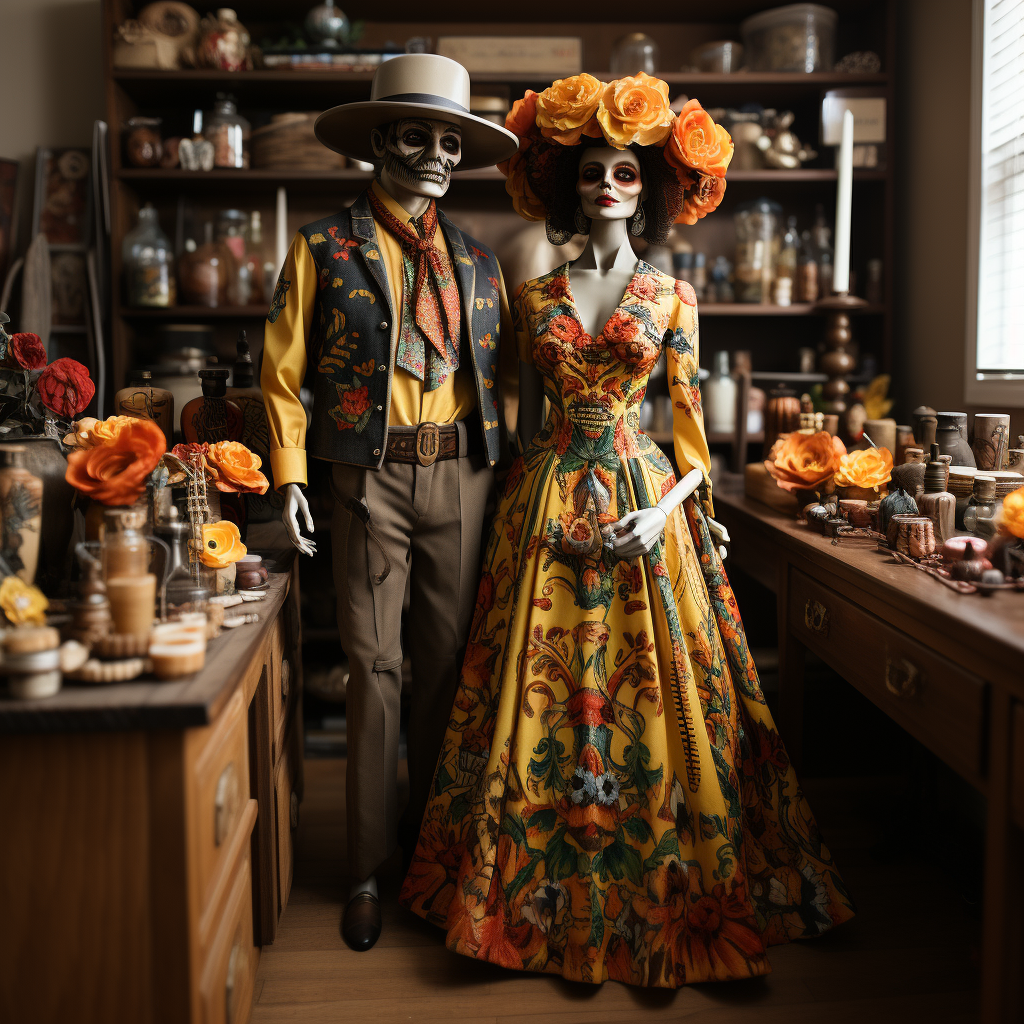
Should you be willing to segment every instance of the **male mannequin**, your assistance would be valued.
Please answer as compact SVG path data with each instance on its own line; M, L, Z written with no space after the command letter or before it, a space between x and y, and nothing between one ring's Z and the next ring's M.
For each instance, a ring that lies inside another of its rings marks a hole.
M348 210L299 229L285 264L268 315L262 378L267 405L274 479L285 492L284 524L295 547L312 555L316 544L300 533L299 516L311 534L314 528L304 494L306 452L332 463L334 569L341 643L349 658L347 803L349 866L353 879L341 932L352 948L369 950L381 932L375 872L394 851L398 832L396 787L402 659L402 605L408 581L411 601L406 644L413 666L412 708L408 728L410 795L403 847L416 835L452 703L461 649L466 642L477 585L484 509L507 437L499 400L515 409L514 342L501 273L493 254L438 214L433 201L445 194L455 166L487 166L509 156L517 144L513 134L468 113L469 75L456 62L433 55L407 55L385 62L374 76L370 101L338 106L319 116L315 130L323 144L355 158L375 160L379 178ZM308 442L298 391L309 370L315 404Z

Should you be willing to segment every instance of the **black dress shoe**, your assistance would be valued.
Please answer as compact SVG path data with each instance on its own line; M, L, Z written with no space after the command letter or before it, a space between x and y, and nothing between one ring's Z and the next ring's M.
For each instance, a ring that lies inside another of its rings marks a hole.
M379 899L370 893L360 893L350 900L344 910L341 929L342 937L350 948L357 951L368 951L375 944L381 933L382 927Z

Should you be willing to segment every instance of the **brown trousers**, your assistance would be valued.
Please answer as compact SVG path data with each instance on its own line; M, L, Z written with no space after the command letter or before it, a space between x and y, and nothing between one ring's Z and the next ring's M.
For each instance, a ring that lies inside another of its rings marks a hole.
M387 462L377 471L336 464L331 475L336 505L331 528L340 638L351 667L347 693L347 837L350 872L359 881L374 873L393 853L398 841L397 773L399 745L403 602L408 582L411 595L406 630L413 682L407 736L410 795L404 826L413 842L420 825L450 715L479 581L481 535L494 474L482 456L465 456L428 465ZM350 498L363 503L370 516L367 524L346 505ZM391 566L386 578L377 583L388 562Z

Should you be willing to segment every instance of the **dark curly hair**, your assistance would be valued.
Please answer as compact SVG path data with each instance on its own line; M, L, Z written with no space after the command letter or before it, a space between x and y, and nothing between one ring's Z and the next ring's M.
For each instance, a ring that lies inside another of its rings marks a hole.
M577 225L577 213L581 204L577 189L580 160L585 149L604 147L603 140L589 138L575 146L552 144L534 157L540 165L530 175L531 186L546 210L546 229L548 240L556 245L564 244L581 231ZM644 226L638 235L653 244L663 244L683 205L684 191L673 168L665 160L661 147L630 145L629 149L638 160L645 193L642 204Z

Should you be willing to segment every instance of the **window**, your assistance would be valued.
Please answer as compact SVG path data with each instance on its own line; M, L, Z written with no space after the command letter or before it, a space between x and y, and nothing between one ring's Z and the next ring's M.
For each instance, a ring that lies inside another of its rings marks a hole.
M971 242L976 245L970 260L967 389L968 401L1024 403L1024 0L975 0L972 129L974 138L971 189Z

